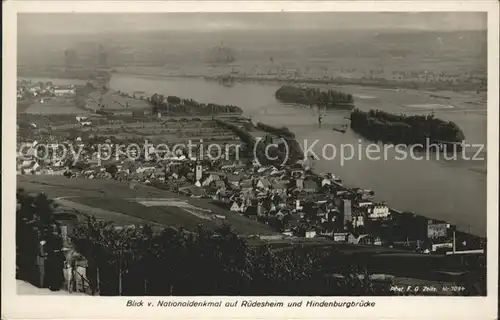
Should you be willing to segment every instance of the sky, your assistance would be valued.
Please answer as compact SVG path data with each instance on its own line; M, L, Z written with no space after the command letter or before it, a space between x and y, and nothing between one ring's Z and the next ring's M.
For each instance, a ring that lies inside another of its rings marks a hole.
M320 12L318 13L125 13L23 13L18 15L18 33L23 34L88 34L114 32L173 31L201 31L205 32L231 30L281 30L285 29L300 30L348 30L371 29L383 30L390 29L430 30L443 31L486 30L486 13L456 12L414 13L332 12L328 13Z

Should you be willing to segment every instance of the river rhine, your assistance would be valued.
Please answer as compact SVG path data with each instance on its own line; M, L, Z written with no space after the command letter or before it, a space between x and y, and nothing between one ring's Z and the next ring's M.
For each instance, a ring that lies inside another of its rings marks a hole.
M318 113L307 108L282 104L274 98L274 93L280 84L245 82L228 87L196 78L173 78L116 74L111 78L110 87L124 92L143 91L149 94L157 93L195 99L199 102L236 105L244 110L244 115L249 116L254 120L276 126L285 126L295 133L300 144L310 146L317 140L312 150L322 159L313 161L314 170L318 172L331 172L341 177L346 185L375 190L376 198L399 210L415 212L431 218L442 219L457 225L459 229L481 236L486 236L486 160L465 160L459 152L456 160L444 160L442 154L438 160L435 155L429 159L413 159L409 156L404 160L392 149L388 149L385 157L384 152L366 153L366 148L371 143L363 139L349 129L343 134L331 129L349 123L348 112L329 112L324 115L322 127L318 127ZM449 93L451 100L436 99L418 91L399 91L348 86L339 90L355 95L355 105L361 109L375 108L396 113L429 114L432 110L421 107L426 104L452 105L456 108L433 106L436 117L455 122L464 130L468 144L486 144L486 106L467 105L466 98L456 93ZM355 151L351 160L346 159L341 164L340 153L341 145L352 145L344 148L346 157L350 158L350 149ZM333 158L333 147L323 148L325 144L335 146L338 154ZM466 152L466 157L471 158L476 151ZM482 152L477 158L486 158L486 153ZM328 160L322 157L323 150Z

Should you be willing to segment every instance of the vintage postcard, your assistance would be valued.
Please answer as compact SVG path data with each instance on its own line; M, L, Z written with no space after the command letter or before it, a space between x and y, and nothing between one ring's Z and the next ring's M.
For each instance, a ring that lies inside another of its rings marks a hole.
M9 1L4 3L2 143L2 319L120 319L168 318L257 319L346 319L496 319L498 307L498 56L498 1L367 2L201 2Z

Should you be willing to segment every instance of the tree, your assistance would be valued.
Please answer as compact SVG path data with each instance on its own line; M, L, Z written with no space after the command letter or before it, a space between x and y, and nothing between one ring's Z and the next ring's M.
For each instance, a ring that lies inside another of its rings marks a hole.
M109 247L110 235L113 231L112 222L97 221L95 217L87 216L86 223L78 226L71 237L76 250L86 258L88 262L88 274L92 292L94 294L99 294L101 290L102 280L101 271L107 268L109 252L107 249ZM105 291L110 289L105 287Z
M19 276L23 279L35 283L39 281L37 266L35 263L39 254L38 249L42 240L47 240L52 234L55 231L53 227L56 223L54 215L55 203L44 194L40 194L36 196L31 196L22 189L18 189L16 193L17 206L16 215L16 263L19 270ZM53 245L53 250L61 249Z
M106 167L106 172L110 173L113 177L115 177L118 171L118 169L116 165L114 164L112 164Z
M180 228L169 227L155 233L151 227L127 229L127 228L116 229L109 223L99 222L90 217L86 223L77 228L74 238L75 247L89 260L89 265L96 266L103 276L96 279L95 272L90 272L93 283L101 284L101 293L108 295L274 295L338 295L361 294L369 292L371 283L369 277L358 277L358 274L366 273L361 265L356 261L331 252L327 253L307 247L294 247L281 251L277 251L268 246L250 246L245 239L241 238L227 225L223 224L212 230L199 225L193 233ZM326 277L333 265L344 276L342 281Z

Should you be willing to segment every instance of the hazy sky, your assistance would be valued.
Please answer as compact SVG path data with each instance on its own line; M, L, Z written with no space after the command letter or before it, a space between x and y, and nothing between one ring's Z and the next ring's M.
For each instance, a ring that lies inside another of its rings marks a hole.
M486 13L480 13L371 13L338 13L146 13L128 14L119 13L113 14L63 13L24 13L18 15L18 30L21 34L44 33L84 33L182 30L201 31L242 30L314 29L336 30L355 29L405 29L428 30L486 30Z

